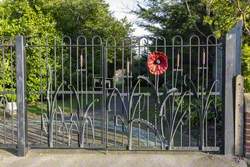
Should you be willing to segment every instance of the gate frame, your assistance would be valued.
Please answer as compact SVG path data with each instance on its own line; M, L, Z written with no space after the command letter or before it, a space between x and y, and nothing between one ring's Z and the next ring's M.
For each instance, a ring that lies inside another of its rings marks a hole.
M235 112L235 108L234 85L234 79L236 75L241 74L241 43L242 29L243 23L241 20L230 32L226 34L224 47L225 51L223 65L223 89L224 129L224 154L229 155L234 155L235 148L234 117ZM27 134L28 129L26 104L26 72L25 49L25 41L24 36L16 36L16 71L17 101L17 105L18 109L17 116L18 135L17 142L17 156L25 156L28 151L28 147ZM105 80L107 67L104 64L103 69L103 93L106 94ZM107 128L108 122L105 122L106 126L104 129L106 129L106 136L107 134ZM102 58L106 62L106 55L104 54ZM107 111L103 116L104 117L108 117ZM103 99L102 103L106 103L106 99ZM107 148L107 140L106 142L106 150Z
M241 57L242 33L243 21L239 21L231 31L226 34L225 41L225 50L223 66L223 98L224 122L224 154L227 155L234 155L235 153L235 98L234 92L235 88L234 85L235 78L236 76L241 74Z
M16 36L16 84L17 90L16 94L17 100L17 155L20 156L25 156L28 151L28 144L27 135L28 130L27 128L28 124L27 121L26 100L26 66L25 47L25 43L24 36Z

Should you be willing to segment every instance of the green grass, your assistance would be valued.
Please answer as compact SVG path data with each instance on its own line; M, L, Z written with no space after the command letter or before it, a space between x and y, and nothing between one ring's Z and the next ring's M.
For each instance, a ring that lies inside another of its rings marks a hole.
M67 97L63 99L65 100L59 99L56 102L56 106L60 106L61 109L64 109L64 112L68 113L71 111L71 107L74 110L78 109L77 108L77 101L75 97L72 97L72 101L70 97ZM38 102L30 104L29 103L27 109L28 113L37 114L35 115L40 115L45 112L46 112L47 108L47 101L45 100L42 102ZM84 102L83 107L85 109L86 109L88 105L93 101L92 96L88 96L88 101L87 105L85 104L86 98L84 95L83 97L79 100ZM99 99L100 100L95 102L95 106L97 107L101 106L101 100Z

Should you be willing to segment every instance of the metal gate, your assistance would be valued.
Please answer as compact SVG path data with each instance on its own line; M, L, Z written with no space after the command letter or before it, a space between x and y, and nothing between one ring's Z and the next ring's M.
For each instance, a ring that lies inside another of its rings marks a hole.
M5 147L9 148L10 147L15 148L17 143L17 118L16 113L17 109L16 102L16 81L15 58L15 39L7 37L3 38L1 38L0 43L0 49L1 55L0 59L1 63L0 70L0 147Z
M11 40L1 43L2 58L1 73L1 113L0 140L1 146L17 146L25 154L24 148L76 148L122 150L195 150L219 152L223 151L224 143L224 129L223 118L225 114L223 107L224 102L223 95L223 77L224 65L223 46L213 35L203 38L193 35L188 38L179 36L175 36L170 40L163 37L153 37L129 38L116 40L112 38L103 39L97 35L91 38L82 36L71 38L67 36L60 38L45 38L47 44L39 45L33 43L43 39L36 37L17 37L14 45ZM154 75L147 63L151 54L163 54L167 59L164 73L160 75ZM13 57L17 59L16 64Z

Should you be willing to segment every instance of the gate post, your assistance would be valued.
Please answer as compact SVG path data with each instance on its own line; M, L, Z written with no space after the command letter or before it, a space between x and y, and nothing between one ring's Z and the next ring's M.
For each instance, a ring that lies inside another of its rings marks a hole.
M224 118L224 154L230 155L234 155L235 151L235 127L234 123L235 123L234 119L235 113L234 80L235 77L239 74L241 74L241 43L242 29L243 23L241 20L230 32L226 34L225 43L225 56L223 68L224 69L223 78L223 86Z
M22 36L17 36L16 39L16 78L17 98L17 146L17 155L20 156L25 156L28 150L27 137L27 122L26 103L26 91L25 93L26 85L26 81L25 70L26 65L25 56L25 52L24 37Z

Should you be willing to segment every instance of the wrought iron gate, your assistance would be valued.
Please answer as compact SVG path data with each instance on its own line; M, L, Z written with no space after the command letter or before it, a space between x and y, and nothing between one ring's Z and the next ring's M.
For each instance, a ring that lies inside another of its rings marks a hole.
M105 149L152 150L196 150L220 152L223 148L224 138L223 118L224 114L222 93L223 87L223 46L213 35L203 39L193 34L190 38L174 37L170 40L163 37L153 37L129 38L117 40L113 38L103 39L97 35L92 38L81 36L74 38L66 37L60 38L46 38L46 45L33 44L40 39L35 37L30 38L18 37L17 39L21 44L13 44L11 40L1 41L2 60L1 71L1 113L0 140L1 146L16 146L21 140L24 147L28 146L32 148L72 148ZM149 55L156 52L164 54L168 57L168 69L161 75L152 75L147 66L147 60ZM26 94L22 101L17 102L18 116L23 118L17 120L15 112L16 90L17 81L17 93L26 87ZM22 58L15 64L13 57L21 53ZM21 63L26 64L26 72L19 70L19 66L24 67ZM33 61L41 62L38 66L34 66ZM6 109L7 104L13 107ZM23 83L18 82L21 77ZM27 76L26 80L22 77Z

